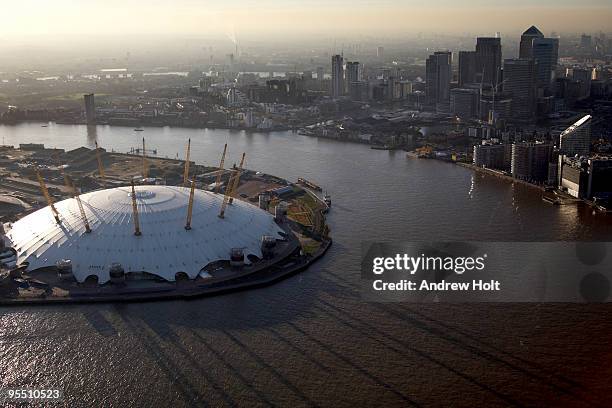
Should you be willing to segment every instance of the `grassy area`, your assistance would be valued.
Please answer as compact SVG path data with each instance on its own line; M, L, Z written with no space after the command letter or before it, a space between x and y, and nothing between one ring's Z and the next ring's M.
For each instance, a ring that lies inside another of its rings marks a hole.
M301 242L302 249L304 253L310 255L317 251L320 247L322 243L309 239L302 239Z

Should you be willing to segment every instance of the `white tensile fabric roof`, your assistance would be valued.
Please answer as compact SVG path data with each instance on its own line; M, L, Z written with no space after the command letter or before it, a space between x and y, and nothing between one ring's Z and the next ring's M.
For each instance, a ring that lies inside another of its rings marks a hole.
M91 275L96 275L101 284L110 280L109 271L111 264L119 262L126 272L146 271L173 282L176 272L185 272L191 278L195 278L204 266L214 261L229 259L231 248L243 248L245 256L252 254L261 257L261 237L266 234L280 239L282 230L275 222L273 216L253 205L237 200L227 207L224 220L218 217L223 195L195 189L191 230L185 230L190 189L182 187L145 185L135 187L142 236L135 236L131 192L131 187L123 187L91 192L80 196L92 233L87 233L75 198L59 201L55 206L60 215L61 225L57 225L50 207L43 208L14 223L7 237L18 253L18 262L29 261L29 270L55 265L57 261L64 259L71 260L75 277L80 283Z

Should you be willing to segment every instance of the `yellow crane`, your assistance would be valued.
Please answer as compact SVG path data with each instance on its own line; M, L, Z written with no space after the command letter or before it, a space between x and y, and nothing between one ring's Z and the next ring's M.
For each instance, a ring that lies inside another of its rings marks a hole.
M227 146L227 142L225 145L220 163L218 172L215 183L215 193L218 193L220 188L221 181L221 177L224 169L224 162L226 154Z
M184 187L186 187L188 180L189 175L190 159L190 139L189 137L186 153L186 158L184 171L183 186Z
M192 179L191 182L191 186L189 199L188 210L187 218L185 228L187 230L191 230L191 225L193 206L195 187L195 183Z
M96 154L98 165L99 175L102 181L103 186L106 187L105 175L104 170L103 163L101 157L100 150L97 141L95 143Z
M145 142L145 138L143 136L142 143L142 151L143 149L142 157L143 177L145 180L148 176L148 172L146 158Z
M39 184L42 192L50 208L57 223L59 224L61 223L59 215L59 213L56 208L55 209L54 203L49 193L45 183L42 177L38 168L36 168L36 173Z
M139 220L138 207L137 209L136 194L134 185L134 181L132 179L131 185L132 207L133 211L134 223L134 229L135 227L134 235L139 236L141 235Z
M81 217L86 229L86 233L91 233L91 229L85 212L82 203L80 199L80 194L71 178L66 174L64 172L65 182L70 184L72 191L73 197L77 202Z
M239 167L234 171L232 176L229 181L225 193L224 198L219 215L220 218L224 218L225 210L234 192L233 189L237 184L244 162L245 157L245 153L243 153Z

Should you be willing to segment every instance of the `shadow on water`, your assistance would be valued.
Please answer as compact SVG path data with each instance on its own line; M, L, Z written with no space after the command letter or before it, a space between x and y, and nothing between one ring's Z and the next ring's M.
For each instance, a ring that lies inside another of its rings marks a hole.
M449 325L441 321L425 315L404 304L386 304L370 303L369 305L383 311L386 315L394 317L412 328L416 328L450 343L454 346L474 354L482 360L503 366L537 382L549 387L557 392L575 397L585 404L589 402L573 390L582 386L578 383L545 368L506 351L460 329ZM422 354L402 339L398 339L395 335L389 334L378 328L370 322L364 320L323 299L317 299L325 308L356 322L361 326L354 328L364 333L377 333L387 339L403 345ZM509 402L508 397L477 381L476 384ZM335 278L345 282L350 288L355 288L355 284L335 274ZM475 379L466 376L453 368L453 372L474 383ZM505 357L496 356L484 348L493 350ZM450 368L439 360L435 362L446 368ZM315 309L326 310L315 305ZM468 340L462 340L460 336L467 338ZM430 323L437 324L440 328L436 327ZM342 321L346 325L346 320ZM533 371L539 371L541 374Z
M91 148L95 148L95 143L98 139L97 126L93 125L88 125L86 128L87 137L86 141L87 143L87 147Z
M107 319L104 316L98 309L88 308L82 312L82 314L88 322L95 330L99 334L106 337L111 336L117 335L117 331L111 322Z

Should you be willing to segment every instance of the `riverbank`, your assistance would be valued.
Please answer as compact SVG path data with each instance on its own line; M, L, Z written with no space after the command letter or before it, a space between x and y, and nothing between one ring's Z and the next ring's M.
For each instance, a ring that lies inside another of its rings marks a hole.
M467 168L476 172L479 173L497 177L507 182L520 184L543 192L546 190L544 186L534 184L523 180L517 179L500 171L495 170L476 166L472 164L461 162L455 162L456 165Z

